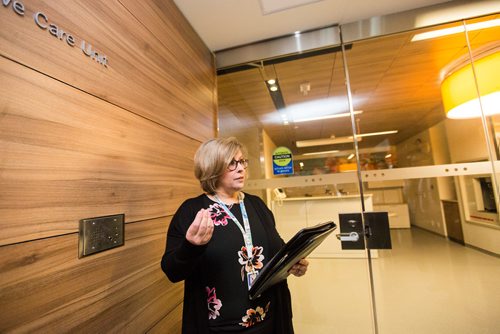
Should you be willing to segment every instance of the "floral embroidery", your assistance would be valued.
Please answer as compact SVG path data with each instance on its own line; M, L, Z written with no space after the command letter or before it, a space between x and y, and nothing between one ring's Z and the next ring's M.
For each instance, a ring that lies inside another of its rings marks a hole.
M226 226L228 223L228 219L230 219L230 217L221 206L217 203L216 203L209 206L210 216L213 221L215 226L220 226L218 225Z
M256 324L257 323L264 321L266 315L269 309L270 303L269 301L264 309L258 305L255 310L251 308L246 311L246 315L242 317L242 321L240 325L248 328Z
M263 251L263 247L258 246L252 247L252 258L248 259L247 251L245 246L242 246L240 251L238 251L239 263L244 266L241 269L241 273L242 281L244 280L245 272L249 273L262 268L263 266L262 260L264 259Z
M221 300L216 297L215 287L211 289L208 287L206 287L207 297L208 310L208 314L209 320L211 319L215 319L220 315L219 310L221 309L222 305Z

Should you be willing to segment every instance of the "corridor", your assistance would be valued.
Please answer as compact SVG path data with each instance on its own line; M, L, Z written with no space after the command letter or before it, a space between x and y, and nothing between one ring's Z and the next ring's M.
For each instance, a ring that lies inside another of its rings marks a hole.
M447 240L442 237L414 227L410 229L396 229L391 231L393 249L380 251L378 258L373 259L373 268L376 304L380 334L412 333L419 334L439 333L468 334L497 333L500 326L499 308L500 302L500 291L497 286L500 281L500 258L479 251ZM307 333L372 333L369 293L368 267L366 259L324 259L312 258L307 278L299 279L289 278L289 284L292 292L296 332L300 334Z

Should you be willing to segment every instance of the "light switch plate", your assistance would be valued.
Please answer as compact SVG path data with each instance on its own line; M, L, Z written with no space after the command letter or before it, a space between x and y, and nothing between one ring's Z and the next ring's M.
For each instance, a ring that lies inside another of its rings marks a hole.
M109 249L124 245L124 230L125 214L120 214L116 215L82 219L79 223L79 258Z

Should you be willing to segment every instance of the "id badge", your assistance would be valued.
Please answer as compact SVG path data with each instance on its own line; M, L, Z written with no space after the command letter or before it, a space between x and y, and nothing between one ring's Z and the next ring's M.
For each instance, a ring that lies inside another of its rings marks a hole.
M254 271L256 272L251 272L247 273L247 280L248 288L250 291L251 286L252 286L254 281L257 277L258 275L258 271Z

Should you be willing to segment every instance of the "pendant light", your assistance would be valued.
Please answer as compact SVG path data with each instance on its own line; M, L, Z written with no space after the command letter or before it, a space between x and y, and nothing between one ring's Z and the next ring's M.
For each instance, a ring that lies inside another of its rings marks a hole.
M476 118L481 116L481 105L485 116L490 116L496 114L500 114L500 53L498 51L474 61L474 69L476 74L479 91L481 98L481 104L478 97L478 90L476 89L472 66L470 63L452 73L442 82L441 91L444 109L448 118L457 119L461 119Z

